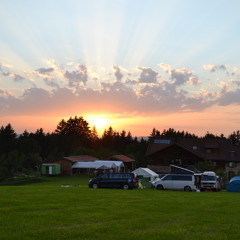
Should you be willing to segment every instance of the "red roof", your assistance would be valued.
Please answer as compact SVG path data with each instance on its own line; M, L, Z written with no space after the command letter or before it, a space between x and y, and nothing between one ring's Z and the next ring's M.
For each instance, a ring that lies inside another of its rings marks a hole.
M125 162L134 162L135 160L124 155L114 155L108 158L111 160L115 160Z
M82 155L78 156L73 156L65 157L63 158L72 162L87 161L93 161L98 160L98 158L91 156L85 155Z

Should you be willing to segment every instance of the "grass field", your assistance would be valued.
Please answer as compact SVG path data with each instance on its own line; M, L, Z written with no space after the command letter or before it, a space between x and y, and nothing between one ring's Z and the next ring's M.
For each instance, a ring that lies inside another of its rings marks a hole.
M0 186L0 240L67 240L76 239L87 240L91 239L98 240L143 240L154 239L173 240L214 239L218 240L225 239L233 240L240 239L240 194L223 192L200 192L160 191L152 189L133 190L111 189L89 189L87 185L88 181L87 177L59 177L45 178L41 181L36 183L17 186ZM71 185L71 187L60 187L63 185Z

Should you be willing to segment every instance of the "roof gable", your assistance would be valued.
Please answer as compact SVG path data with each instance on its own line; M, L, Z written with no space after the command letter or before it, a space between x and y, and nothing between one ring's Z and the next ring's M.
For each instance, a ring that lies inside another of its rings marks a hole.
M203 159L210 159L216 161L240 161L240 146L237 146L231 143L230 139L225 139L217 138L213 139L197 138L172 138L164 139L168 141L160 140L163 139L154 137L150 139L148 148L146 154L146 158L160 152L172 146L177 145Z
M120 161L127 163L125 162L134 162L135 160L124 155L114 155L108 158L111 160L115 160Z
M78 162L82 161L86 162L87 161L91 162L92 161L98 160L98 158L91 156L85 155L82 155L78 156L73 156L65 157L63 158L69 161L75 163L73 162Z

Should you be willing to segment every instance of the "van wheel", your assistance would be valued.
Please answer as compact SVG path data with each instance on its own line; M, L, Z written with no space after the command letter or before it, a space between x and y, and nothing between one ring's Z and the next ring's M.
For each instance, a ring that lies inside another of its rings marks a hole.
M126 184L124 184L123 187L124 190L128 190L129 188L130 187Z
M184 188L184 191L190 192L191 191L191 187L187 186Z
M92 188L97 189L98 188L98 184L96 183L95 182L92 186Z
M157 185L156 188L158 190L164 190L163 186L161 185Z

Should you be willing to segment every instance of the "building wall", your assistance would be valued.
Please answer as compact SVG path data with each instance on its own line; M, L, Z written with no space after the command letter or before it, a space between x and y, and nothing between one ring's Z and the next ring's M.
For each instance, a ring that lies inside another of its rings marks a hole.
M55 162L58 163L59 163L61 167L61 174L64 175L71 175L72 173L72 164L71 162L67 160L62 159Z
M229 162L225 163L225 171L227 174L229 181L233 176L240 175L240 163L238 162Z
M181 165L183 166L194 165L198 163L200 161L202 161L202 159L194 154L178 146L175 145L173 146L158 152L157 153L152 155L149 159L149 165L164 166L168 166L171 164Z

